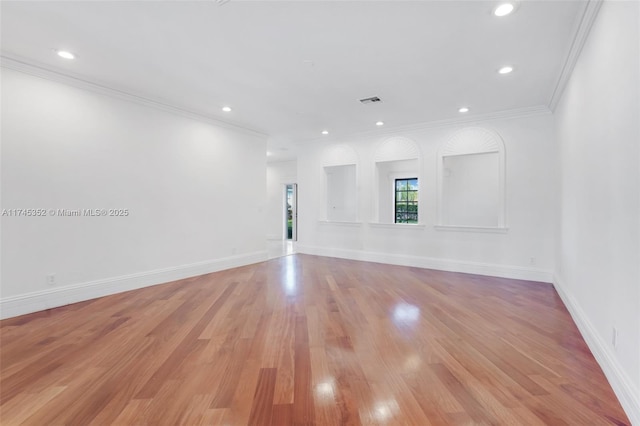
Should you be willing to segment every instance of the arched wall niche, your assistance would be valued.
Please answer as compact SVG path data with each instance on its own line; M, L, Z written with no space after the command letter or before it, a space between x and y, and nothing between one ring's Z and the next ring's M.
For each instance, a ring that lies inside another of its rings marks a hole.
M398 215L396 203L396 179L417 179L418 188L422 179L422 156L418 144L410 138L396 136L384 140L377 146L373 156L375 171L375 176L373 200L374 204L374 223L391 224L398 223L409 223L420 224L420 213L419 196L417 202L417 215L408 222L404 222L398 219ZM406 206L407 210L414 207Z
M351 146L343 144L339 144L337 145L332 145L325 148L322 155L322 166L325 167L349 165L358 165L358 157L356 152Z
M504 142L498 133L489 129L478 127L469 127L457 131L441 146L439 152L440 156L464 155L469 154L491 152L505 152Z
M404 137L392 137L381 142L377 148L374 155L374 163L393 161L399 161L417 159L421 159L420 150L417 144L411 139Z
M506 228L505 178L506 158L505 145L501 136L493 130L480 127L468 127L455 132L443 143L438 151L437 160L438 194L438 227L493 229L500 230Z
M323 200L322 204L324 208L319 213L321 221L334 222L356 222L358 218L358 189L357 178L358 156L353 148L344 144L327 146L322 154L321 160L324 183Z

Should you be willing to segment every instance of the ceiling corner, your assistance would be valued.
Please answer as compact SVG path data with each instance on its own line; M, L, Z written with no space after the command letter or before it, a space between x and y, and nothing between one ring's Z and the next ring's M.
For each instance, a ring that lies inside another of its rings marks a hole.
M574 31L570 47L548 104L550 110L553 112L561 98L565 88L572 74L578 59L602 4L604 0L587 0L584 10Z

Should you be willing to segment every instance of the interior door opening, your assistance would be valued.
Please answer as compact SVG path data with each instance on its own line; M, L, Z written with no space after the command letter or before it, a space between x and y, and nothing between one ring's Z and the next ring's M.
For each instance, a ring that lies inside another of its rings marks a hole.
M285 220L286 240L291 241L297 241L297 184L286 184L285 189Z

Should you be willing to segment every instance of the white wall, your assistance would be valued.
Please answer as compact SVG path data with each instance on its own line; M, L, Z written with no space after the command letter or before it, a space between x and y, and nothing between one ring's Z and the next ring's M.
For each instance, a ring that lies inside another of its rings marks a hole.
M2 316L8 316L128 288L156 283L256 260L266 256L264 217L265 192L263 184L266 168L265 153L266 139L251 133L214 125L8 69L2 67L2 209L36 208L47 209L129 209L128 217L2 217ZM54 273L56 286L47 285L45 275ZM64 291L72 288L73 297Z
M507 224L509 228L507 233L444 231L433 226L437 223L437 194L436 165L438 148L464 126L455 125L420 129L377 136L362 136L350 139L307 144L299 149L298 167L299 197L299 222L300 228L298 250L303 252L354 258L520 278L551 281L554 258L553 228L556 209L554 191L556 179L555 147L553 129L553 117L549 112L533 116L494 120L469 125L491 128L503 137L506 146ZM420 176L420 220L423 226L369 223L377 221L376 192L375 155L377 147L394 137L404 137L412 140L418 145L422 158ZM306 194L323 193L323 170L319 159L336 144L346 144L356 151L358 160L358 216L363 223L349 225L318 222L322 208L317 198Z
M556 112L557 139L560 145L561 175L560 219L556 271L556 285L572 312L573 316L634 424L640 424L640 164L640 81L638 24L640 17L638 2L604 2L599 12ZM618 348L612 347L613 328L618 330Z
M267 164L267 197L266 220L266 234L268 239L277 240L282 240L285 235L284 214L285 196L285 184L297 183L296 172L297 174L296 161L283 161L281 162L271 162Z

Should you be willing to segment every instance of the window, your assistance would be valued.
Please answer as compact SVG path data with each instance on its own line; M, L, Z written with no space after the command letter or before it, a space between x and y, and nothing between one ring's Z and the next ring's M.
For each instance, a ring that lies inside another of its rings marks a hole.
M406 178L404 179L395 179L395 223L418 223L418 178Z

